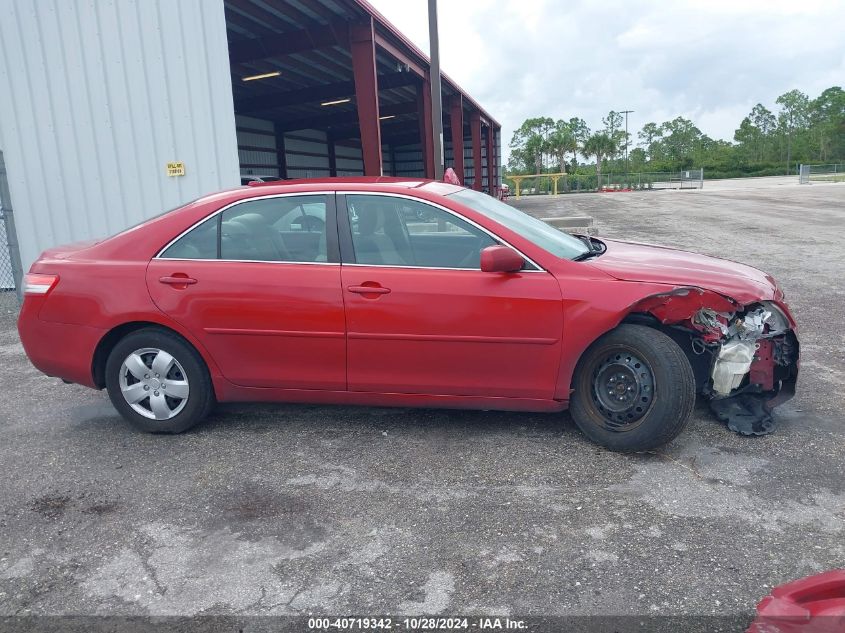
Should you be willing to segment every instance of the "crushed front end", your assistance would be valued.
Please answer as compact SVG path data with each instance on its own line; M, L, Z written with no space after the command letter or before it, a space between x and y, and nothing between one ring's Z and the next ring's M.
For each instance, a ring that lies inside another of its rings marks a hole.
M743 306L723 295L698 288L685 287L666 294L652 297L639 305L675 331L676 339L689 337L688 352L697 374L700 392L707 398L714 414L732 430L743 435L763 435L773 432L772 409L794 396L799 366L799 343L795 331L795 323L782 299L782 292L777 291L778 301L760 301Z
M712 356L710 379L703 391L710 399L711 410L732 430L745 435L764 435L774 430L771 409L794 396L798 370L799 344L788 313L774 302L761 302L734 313L719 313L709 308L702 308L694 316L692 322L709 340L702 336L699 347Z

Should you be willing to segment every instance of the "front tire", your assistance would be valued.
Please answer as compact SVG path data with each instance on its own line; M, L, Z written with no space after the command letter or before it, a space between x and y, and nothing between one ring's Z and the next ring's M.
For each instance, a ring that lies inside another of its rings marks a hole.
M107 391L113 404L120 414L139 430L152 433L180 433L196 425L207 415L214 403L213 387L207 367L196 350L175 333L156 328L145 328L128 334L115 345L107 359L105 374Z
M599 339L585 352L576 367L570 411L577 426L590 439L614 451L635 452L655 449L674 439L685 427L695 403L695 382L692 368L682 349L666 334L646 326L623 324Z

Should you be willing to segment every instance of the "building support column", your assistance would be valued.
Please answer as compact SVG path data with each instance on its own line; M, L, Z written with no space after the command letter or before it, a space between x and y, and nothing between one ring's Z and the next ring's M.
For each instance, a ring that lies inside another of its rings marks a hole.
M481 124L480 113L476 111L471 113L470 118L471 135L472 143L473 171L474 175L473 180L473 189L481 192L482 186L483 168L482 164L481 145Z
M327 137L327 143L330 177L337 177L336 156L336 149L335 140L332 134L328 132Z
M284 132L277 123L274 127L278 170L280 178L287 179L286 153L285 144Z
M418 116L420 135L420 140L423 160L424 174L425 178L431 179L435 178L433 132L432 123L432 112L431 89L430 75L426 71L424 81L417 88Z
M382 149L380 129L374 29L372 19L368 23L350 25L349 35L360 132L365 176L382 176Z
M494 129L492 125L487 125L486 148L486 155L487 171L488 185L487 192L492 196L496 197L496 182L494 176L495 169L494 148L493 137L494 133Z
M464 126L462 96L459 94L452 98L450 106L450 117L451 139L453 155L453 170L463 185L465 178L464 169Z

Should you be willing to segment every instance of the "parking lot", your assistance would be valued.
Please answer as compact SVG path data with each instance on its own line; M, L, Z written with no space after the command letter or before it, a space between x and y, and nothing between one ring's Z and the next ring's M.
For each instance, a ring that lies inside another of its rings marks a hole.
M776 411L777 431L768 437L748 438L732 434L699 404L687 430L662 452L630 456L610 453L587 442L566 415L271 405L220 405L204 425L180 437L150 436L133 431L116 413L105 395L40 375L26 360L9 312L0 321L0 461L3 479L0 501L0 614L363 614L478 613L514 616L576 614L748 615L773 585L845 564L845 285L845 185L778 186L778 179L748 187L709 185L700 191L591 194L525 199L518 206L535 215L592 215L600 235L660 243L746 262L770 272L780 281L799 322L803 357L797 397Z

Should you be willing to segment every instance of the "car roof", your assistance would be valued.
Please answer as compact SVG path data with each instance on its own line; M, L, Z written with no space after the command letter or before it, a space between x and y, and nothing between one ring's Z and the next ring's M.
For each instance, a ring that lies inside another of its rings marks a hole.
M431 195L446 196L465 189L465 187L438 181L417 178L383 177L340 177L284 180L268 182L253 182L233 188L211 193L194 200L192 204L199 204L216 202L229 203L244 199L281 194L328 192L344 189L361 193L384 193L393 192L398 194L416 192L415 197L427 198Z
M310 178L302 179L288 179L263 183L264 182L257 182L249 186L258 187L281 186L331 184L336 186L346 184L369 184L390 185L403 188L412 188L419 187L434 181L426 179L394 177L383 176L377 177L364 177L343 176L339 177Z
M413 190L442 196L449 195L465 188L459 185L427 179L380 176L381 177L359 177L346 176L336 177L282 180L267 182L252 182L247 185L220 193L236 193L243 194L249 191L249 197L265 194L305 192L310 191L326 191L346 189L362 192L409 192Z

